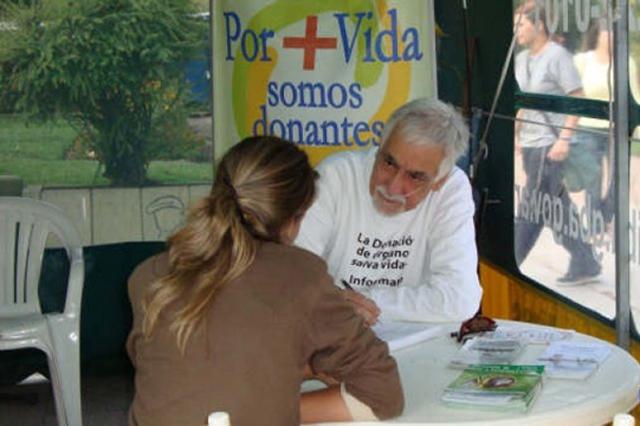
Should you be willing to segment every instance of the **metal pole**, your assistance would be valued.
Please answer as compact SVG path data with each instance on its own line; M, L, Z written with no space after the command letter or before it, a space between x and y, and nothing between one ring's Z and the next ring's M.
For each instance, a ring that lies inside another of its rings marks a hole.
M211 91L210 94L210 104L211 126L212 141L211 154L211 166L213 170L213 176L216 174L215 165L216 154L215 149L216 143L215 120L215 111L214 102L215 98L214 75L216 61L215 56L216 50L214 33L215 29L214 24L216 16L214 16L215 8L215 0L209 0L209 31L210 55L209 74Z
M615 212L616 284L616 324L617 344L628 351L630 343L630 263L629 224L629 161L630 155L628 121L628 82L629 78L628 19L628 0L614 0L614 46L613 50L614 70L614 121L615 125L614 142L614 156L615 160L614 183L616 206Z

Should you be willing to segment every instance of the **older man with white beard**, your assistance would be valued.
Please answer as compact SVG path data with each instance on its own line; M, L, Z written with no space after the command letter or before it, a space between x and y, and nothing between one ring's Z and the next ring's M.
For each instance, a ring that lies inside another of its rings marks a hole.
M317 198L303 220L296 244L313 252L325 259L336 284L346 289L345 295L368 324L374 324L379 318L412 321L461 321L474 315L479 308L482 292L477 276L477 256L473 222L474 206L469 182L464 172L455 166L457 159L465 152L468 141L468 130L461 116L450 106L436 99L419 99L410 102L396 110L385 126L380 147L366 151L342 152L329 157L318 166L319 177Z

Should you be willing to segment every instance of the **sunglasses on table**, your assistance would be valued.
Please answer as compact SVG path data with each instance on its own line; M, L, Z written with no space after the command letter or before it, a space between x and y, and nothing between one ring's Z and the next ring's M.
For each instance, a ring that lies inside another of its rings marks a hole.
M477 315L463 322L458 332L451 333L450 336L456 338L458 342L462 342L474 336L479 333L493 331L498 327L494 319L481 315Z

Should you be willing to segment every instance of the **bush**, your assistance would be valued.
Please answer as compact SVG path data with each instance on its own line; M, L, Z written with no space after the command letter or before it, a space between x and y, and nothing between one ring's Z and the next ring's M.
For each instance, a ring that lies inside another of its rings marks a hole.
M154 123L151 135L149 147L149 158L153 160L166 160L183 159L200 162L205 161L211 161L211 156L207 155L208 149L205 138L197 134L188 124L189 110L183 103L175 104L162 115L157 118Z

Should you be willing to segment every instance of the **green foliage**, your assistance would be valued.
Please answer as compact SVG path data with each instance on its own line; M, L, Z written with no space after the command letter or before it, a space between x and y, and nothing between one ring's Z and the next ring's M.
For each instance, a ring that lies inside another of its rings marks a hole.
M636 28L640 23L640 1L636 0L631 0L629 4L630 6L629 11L630 15L634 15L630 19L634 19L636 23L636 27L634 31L630 29L629 36L629 42L630 58L632 58L636 61L636 65L640 68L640 63L637 61L640 57L640 28Z
M199 12L209 12L209 0L195 0L196 7Z
M70 144L77 132L65 122L60 120L52 120L46 123L39 123L27 124L21 115L0 115L0 159L10 162L22 158L50 161L60 160L64 158L64 151ZM43 180L35 183L41 184Z
M87 136L78 132L63 120L55 119L45 123L38 123L27 120L22 115L0 115L0 174L19 175L26 183L39 185L45 182L49 185L105 186L110 183L107 179L96 174L99 167L98 161L91 158L89 147L86 146ZM156 161L153 157L148 168L148 178L154 182L182 184L186 182L211 182L213 173L211 162L196 163L179 160Z
M51 119L59 114L90 135L92 148L104 167L104 176L116 185L140 185L145 182L149 155L149 143L155 119L182 101L185 86L183 71L185 62L202 50L206 35L205 23L188 17L193 10L191 0L86 0L71 3L52 0L32 6L6 5L3 14L16 29L0 31L0 101L42 119Z
M210 162L212 158L210 146L206 144L205 138L197 134L188 124L189 111L185 106L179 105L175 105L154 124L150 140L149 153L149 157L155 160L185 159L196 162Z

